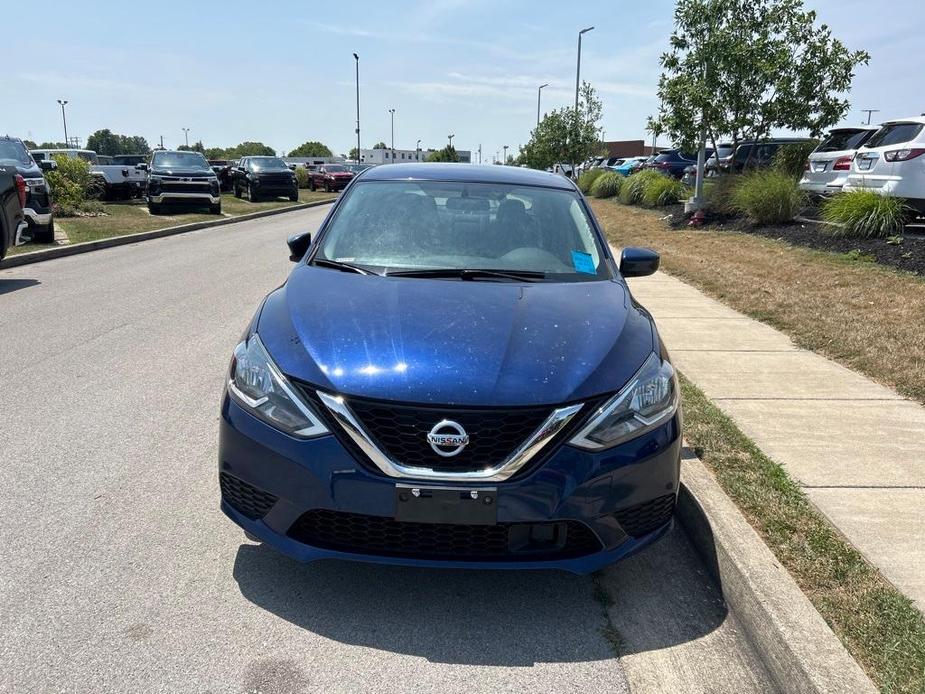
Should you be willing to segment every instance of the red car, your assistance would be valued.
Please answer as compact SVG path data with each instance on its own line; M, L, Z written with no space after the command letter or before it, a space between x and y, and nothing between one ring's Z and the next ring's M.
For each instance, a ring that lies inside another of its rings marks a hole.
M353 178L354 174L344 166L339 164L324 164L309 170L310 179L309 186L312 191L322 188L328 192L338 191L343 190L346 186Z

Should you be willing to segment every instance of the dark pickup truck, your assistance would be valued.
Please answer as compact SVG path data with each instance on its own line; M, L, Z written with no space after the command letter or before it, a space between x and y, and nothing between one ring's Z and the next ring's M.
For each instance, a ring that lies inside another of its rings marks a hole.
M0 261L4 258L9 248L14 245L18 245L24 241L22 235L26 227L24 220L23 209L26 198L26 186L23 176L19 174L14 166L0 166Z
M166 205L207 206L212 214L221 214L221 198L218 179L201 153L188 151L174 151L160 150L152 153L150 164L137 164L136 169L147 171L146 197L149 213L158 215Z
M299 196L297 179L294 173L281 158L273 156L252 156L242 158L238 165L232 171L234 196L239 198L244 197L253 202L261 198L269 199L283 196L287 197L292 201L297 201Z
M26 196L23 213L27 227L23 234L22 242L29 240L41 243L50 243L54 241L54 228L52 191L44 177L44 173L57 167L55 160L50 158L37 161L30 154L22 141L17 138L6 136L0 136L0 166L14 167L24 180Z
M340 164L323 164L313 169L309 169L309 186L312 191L321 188L328 192L331 192L343 190L354 177L354 173L345 166Z

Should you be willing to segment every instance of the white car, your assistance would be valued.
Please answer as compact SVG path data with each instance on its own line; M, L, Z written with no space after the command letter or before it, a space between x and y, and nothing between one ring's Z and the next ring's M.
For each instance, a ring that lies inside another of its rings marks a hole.
M830 131L808 158L803 176L799 183L801 189L810 193L821 195L830 195L840 192L848 179L857 150L867 142L879 128L879 126L860 126L837 128Z
M925 121L925 116L886 121L856 153L844 190L873 190L881 194L904 198L920 212L925 212L925 155Z

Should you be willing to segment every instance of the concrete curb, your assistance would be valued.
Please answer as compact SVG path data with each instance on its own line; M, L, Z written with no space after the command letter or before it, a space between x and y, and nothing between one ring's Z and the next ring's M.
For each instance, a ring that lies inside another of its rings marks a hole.
M214 220L192 223L121 236L56 247L17 255L7 256L0 264L0 270L68 256L135 243L152 239L181 234L206 228L236 223L331 204L337 199L328 200L309 202L231 217L224 217Z
M686 449L682 461L681 485L677 517L720 587L725 600L738 619L748 638L781 691L791 693L833 694L845 692L856 694L875 694L878 690L847 651L793 579L719 485L704 464Z

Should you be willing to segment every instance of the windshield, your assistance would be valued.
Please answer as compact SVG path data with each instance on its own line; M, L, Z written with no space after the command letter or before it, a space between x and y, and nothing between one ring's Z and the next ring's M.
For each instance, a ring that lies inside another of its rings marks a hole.
M23 144L17 141L11 140L0 140L0 164L7 165L11 165L34 166L33 161Z
M894 123L882 126L866 143L867 147L876 147L902 144L910 141L917 137L924 125L918 123Z
M869 138L873 131L867 130L859 129L857 130L843 130L831 132L820 144L815 152L833 152L857 149Z
M537 272L557 281L577 281L610 277L593 229L578 196L571 191L499 184L419 181L376 181L358 183L347 195L324 234L321 247L315 257L390 271L397 269L482 269Z
M166 168L197 169L211 170L206 160L202 154L197 152L158 152L153 155L152 167Z
M325 165L325 171L330 173L345 172L348 170L344 166L340 165Z
M253 157L248 160L249 169L253 170L289 170L287 165L280 157Z

